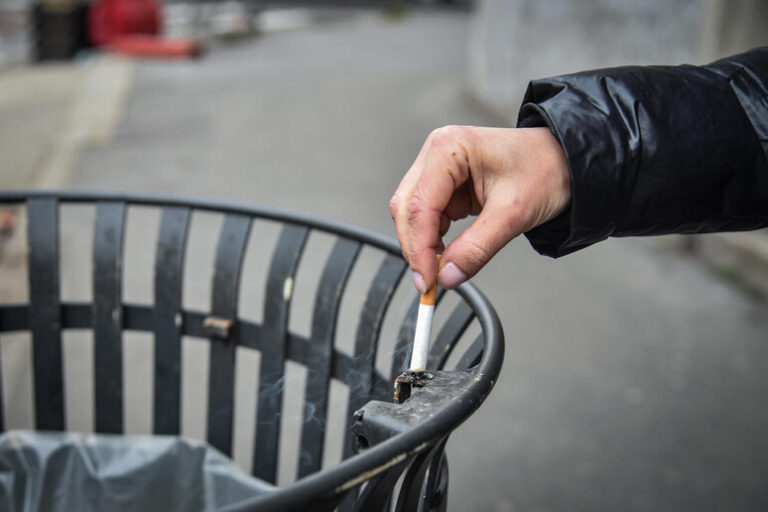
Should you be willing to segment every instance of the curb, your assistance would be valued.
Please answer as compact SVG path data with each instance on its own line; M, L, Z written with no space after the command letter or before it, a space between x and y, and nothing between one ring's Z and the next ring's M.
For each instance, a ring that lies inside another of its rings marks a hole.
M110 141L123 112L133 80L135 69L131 61L108 55L96 56L85 72L78 92L60 131L53 143L51 152L33 177L31 186L35 188L60 188L68 183L72 169L81 151L86 148L105 144Z

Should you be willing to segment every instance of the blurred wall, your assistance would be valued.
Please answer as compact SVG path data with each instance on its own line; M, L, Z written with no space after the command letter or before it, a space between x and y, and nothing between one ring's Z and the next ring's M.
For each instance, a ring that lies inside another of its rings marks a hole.
M753 47L768 45L768 0L711 0L709 4L708 23L702 34L702 56L710 60L733 54Z
M479 0L472 24L468 54L470 93L512 125L515 121L517 111L528 80L587 69L630 64L659 64L704 63L741 50L768 43L768 0L645 0L641 3L634 0Z

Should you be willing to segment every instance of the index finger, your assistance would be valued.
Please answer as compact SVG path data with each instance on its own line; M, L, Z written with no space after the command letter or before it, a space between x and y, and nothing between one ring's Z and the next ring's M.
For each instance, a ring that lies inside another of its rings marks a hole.
M396 213L396 223L404 252L413 271L420 276L426 289L436 280L437 269L436 254L442 247L440 233L440 225L442 214L448 206L456 189L469 178L467 152L456 135L448 129L448 133L434 133L430 137L429 145L421 156L421 161L414 164L414 168L409 172L411 176L405 186L410 188L401 197L403 202Z

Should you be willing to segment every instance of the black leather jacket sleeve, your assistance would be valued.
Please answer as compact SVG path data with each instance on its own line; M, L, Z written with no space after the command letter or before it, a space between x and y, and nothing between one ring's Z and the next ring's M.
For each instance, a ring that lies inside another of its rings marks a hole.
M536 251L554 257L565 255L611 236L622 236L747 230L768 226L768 46L699 67L627 67L599 70L533 81L529 85L518 117L518 127L548 126L564 148L571 176L572 194L570 208L558 217L526 233Z

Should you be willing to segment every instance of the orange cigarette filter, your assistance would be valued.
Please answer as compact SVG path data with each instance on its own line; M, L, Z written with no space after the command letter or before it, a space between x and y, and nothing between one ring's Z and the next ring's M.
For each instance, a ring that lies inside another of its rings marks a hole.
M420 296L420 303L426 305L430 305L434 306L436 301L437 289L437 280L432 284L432 285L425 293ZM437 266L439 272L441 256L437 254Z

